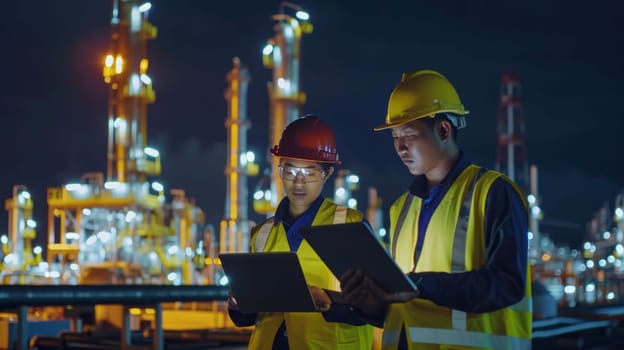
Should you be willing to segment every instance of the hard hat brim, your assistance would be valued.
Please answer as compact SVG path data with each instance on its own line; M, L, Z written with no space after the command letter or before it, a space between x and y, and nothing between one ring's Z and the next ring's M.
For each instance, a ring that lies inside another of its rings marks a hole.
M443 110L437 111L433 114L415 115L417 116L408 117L402 120L398 121L394 123L385 123L377 126L373 128L373 131L379 131L400 126L412 122L412 121L428 117L433 118L436 114L445 113L451 113L459 115L465 115L469 114L469 110L457 110ZM386 121L390 118L386 117Z

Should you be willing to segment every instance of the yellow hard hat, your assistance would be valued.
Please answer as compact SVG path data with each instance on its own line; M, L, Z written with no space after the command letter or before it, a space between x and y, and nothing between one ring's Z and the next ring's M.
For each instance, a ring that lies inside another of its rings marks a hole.
M421 70L410 73L404 73L400 82L394 89L390 95L385 123L374 128L377 131L398 126L425 117L433 117L438 113L450 113L456 115L465 115L469 113L463 106L455 89L445 76L435 71L429 70ZM465 125L462 117L462 119L459 127Z

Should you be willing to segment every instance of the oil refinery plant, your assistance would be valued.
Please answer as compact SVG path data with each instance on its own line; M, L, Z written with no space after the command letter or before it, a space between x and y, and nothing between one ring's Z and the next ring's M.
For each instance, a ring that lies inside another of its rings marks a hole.
M165 188L161 176L162 162L159 150L150 145L147 133L148 106L157 100L149 70L148 42L156 38L159 30L147 18L152 5L144 0L112 0L110 51L103 58L103 79L108 88L106 160L105 172L84 173L79 181L47 189L47 223L37 222L33 214L34 203L27 185L14 185L12 196L4 202L9 215L8 235L0 237L3 297L0 302L5 313L0 314L0 349L129 348L139 343L156 349L219 344L246 344L251 329L235 327L228 318L226 300L229 283L220 266L218 253L249 251L251 226L250 208L260 215L271 216L283 195L275 157L266 169L261 169L247 143L247 131L253 126L247 116L247 95L250 73L236 56L226 78L225 101L228 108L224 123L227 139L225 174L226 193L223 218L217 226L207 222L203 211L183 188ZM537 167L529 165L526 149L519 76L506 72L502 75L495 169L507 174L527 192L530 209L529 255L534 273L535 348L563 348L561 340L581 339L590 345L596 332L621 337L624 312L624 192L615 195L613 206L602 207L588 226L586 241L582 247L558 247L540 228L541 210ZM306 97L300 82L301 39L314 31L309 14L295 4L284 2L272 17L275 32L261 52L263 65L273 73L268 85L269 113L268 145L276 145L285 126L302 115ZM360 206L353 193L360 190L358 173L342 168L335 176L333 201L354 208ZM382 240L386 240L381 196L374 187L367 188L366 217ZM36 236L45 237L45 246L32 246Z

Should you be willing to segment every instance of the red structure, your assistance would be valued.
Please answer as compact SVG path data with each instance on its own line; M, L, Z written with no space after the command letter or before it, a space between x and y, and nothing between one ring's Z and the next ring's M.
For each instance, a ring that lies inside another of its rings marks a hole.
M525 136L525 126L521 95L521 87L519 79L516 74L509 72L504 72L501 77L501 89L497 125L497 145L495 169L508 175L512 180L516 182L525 193L529 194L529 169L527 155Z

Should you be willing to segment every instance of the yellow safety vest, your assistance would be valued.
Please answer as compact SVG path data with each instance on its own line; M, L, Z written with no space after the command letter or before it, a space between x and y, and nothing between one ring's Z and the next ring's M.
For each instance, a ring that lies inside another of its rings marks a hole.
M422 200L407 193L401 196L390 208L391 251L396 262L404 272L462 272L485 266L486 254L484 226L487 194L495 180L505 176L497 172L484 170L472 164L462 172L451 186L432 216L427 229L420 256L414 267L414 256L418 235L418 220ZM529 267L527 262L527 272L525 296L519 303L497 311L486 313L468 313L437 305L427 300L417 299L404 303L390 304L385 320L383 339L383 350L396 349L402 329L404 328L409 349L531 349L531 324L532 320L531 293ZM508 181L518 193L527 207L522 193L513 182Z
M326 349L363 350L370 350L372 346L373 327L368 325L362 326L354 326L342 323L334 323L326 322L320 312L311 312L283 313L260 313L255 327L251 336L248 349L271 349L276 334L281 324L285 320L288 336L289 348L293 350L307 349L322 350ZM307 283L327 290L340 290L339 282L307 242L304 239L296 253L298 257ZM270 252L291 251L283 224L273 225L273 218L264 223L257 226L252 230L251 251L261 251ZM362 213L342 206L338 206L328 200L324 200L312 222L312 226L349 222L358 222L362 220ZM269 223L270 233L262 239L261 231L265 223ZM262 244L256 244L258 239L265 240ZM337 249L350 249L354 247L337 247Z

